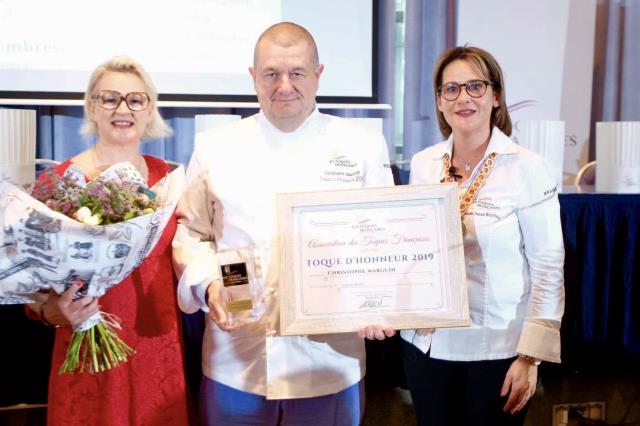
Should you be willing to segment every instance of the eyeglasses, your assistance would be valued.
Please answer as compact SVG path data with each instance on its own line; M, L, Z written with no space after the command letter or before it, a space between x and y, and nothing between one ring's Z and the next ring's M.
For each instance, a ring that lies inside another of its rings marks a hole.
M118 108L122 101L124 101L128 108L132 111L140 111L144 110L149 106L150 98L148 94L143 92L130 92L125 95L113 90L100 90L97 94L92 96L92 99L96 100L99 106L108 110L114 110Z
M445 99L449 101L453 101L457 99L461 92L461 88L464 87L468 95L473 98L480 98L485 94L489 85L493 85L495 83L485 80L471 80L461 84L453 82L446 83L438 87L439 93Z

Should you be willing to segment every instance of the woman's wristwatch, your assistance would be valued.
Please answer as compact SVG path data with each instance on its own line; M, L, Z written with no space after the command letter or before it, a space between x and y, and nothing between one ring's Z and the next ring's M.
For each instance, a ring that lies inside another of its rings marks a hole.
M534 366L537 366L541 364L541 360L537 358L528 355L522 354L518 354L518 357L524 360L530 364Z

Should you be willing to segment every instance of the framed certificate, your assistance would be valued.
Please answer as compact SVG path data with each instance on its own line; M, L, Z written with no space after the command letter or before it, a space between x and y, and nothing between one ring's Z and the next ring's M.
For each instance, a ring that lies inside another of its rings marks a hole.
M470 324L468 307L461 225L456 184L447 184L281 194L277 195L278 221L281 253L280 266L280 335L296 335L350 332L367 325L380 325L401 329L465 326Z

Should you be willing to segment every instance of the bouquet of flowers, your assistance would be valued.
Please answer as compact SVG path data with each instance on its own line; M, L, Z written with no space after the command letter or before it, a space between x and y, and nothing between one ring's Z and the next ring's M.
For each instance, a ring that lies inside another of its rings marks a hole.
M149 190L135 168L130 163L120 163L111 167L87 184L83 173L72 165L62 177L49 172L35 183L30 194L6 181L0 181L0 304L34 302L36 293L51 288L59 294L80 280L84 284L78 296L100 297L121 281L140 264L153 249L175 208L184 184L184 168L179 167ZM120 328L118 319L107 313L98 313L76 327L60 373L88 370L93 373L111 368L126 360L134 351L119 338L114 329Z
M61 177L52 171L47 171L42 178L35 182L31 191L31 195L51 209L89 225L101 225L122 222L146 214L154 212L157 207L156 197L154 192L148 189L141 183L134 180L127 180L117 183L104 176L100 176L85 185L79 182L71 175L67 174Z

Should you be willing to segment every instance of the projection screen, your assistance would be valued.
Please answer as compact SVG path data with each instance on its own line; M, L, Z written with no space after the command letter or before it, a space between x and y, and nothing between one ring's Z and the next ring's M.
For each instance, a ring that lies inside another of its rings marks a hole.
M134 57L150 72L163 101L252 101L254 92L248 70L253 60L253 48L258 35L271 24L281 21L293 21L306 27L315 37L322 62L325 66L318 95L329 102L376 103L376 94L374 73L375 1L369 0L125 0L0 0L0 104L6 99L81 99L91 72L98 64L115 55L128 55Z

